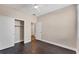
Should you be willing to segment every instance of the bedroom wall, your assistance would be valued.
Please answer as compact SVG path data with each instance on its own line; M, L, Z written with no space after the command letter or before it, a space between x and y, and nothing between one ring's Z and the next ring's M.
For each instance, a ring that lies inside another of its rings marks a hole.
M24 20L24 43L26 43L29 42L31 40L31 22L32 22L32 20L36 19L35 16L31 15L27 13L27 14L25 14L18 10L17 9L11 8L10 7L2 6L2 5L0 5L0 17L2 17L3 16L6 19L3 21L10 22L10 21L7 21L8 19L6 17L8 17L8 18L13 18L11 20L13 21L12 23L15 24L15 19L18 19L18 20ZM11 40L11 42L16 43L17 40L15 40L15 38L9 40L7 40L10 41ZM15 34L14 34L13 35L11 34L11 36L14 36L15 37ZM10 46L6 46L6 48L10 47ZM10 34L12 31L7 33ZM4 42L5 38L2 39ZM2 21L2 19L0 18L0 21ZM8 26L9 24L7 24ZM13 26L12 24L11 26ZM13 30L15 30L15 28ZM5 16L5 17L4 16ZM14 32L14 31L13 31ZM5 36L4 36L5 37ZM1 42L1 41L0 41ZM3 49L4 49L4 48Z
M64 47L74 50L78 49L76 47L76 42L77 44L76 40L77 42L76 35L76 10L74 5L72 5L65 8L61 9L55 11L42 16L38 17L38 22L42 22L42 40L50 43L50 41L53 45L54 44Z

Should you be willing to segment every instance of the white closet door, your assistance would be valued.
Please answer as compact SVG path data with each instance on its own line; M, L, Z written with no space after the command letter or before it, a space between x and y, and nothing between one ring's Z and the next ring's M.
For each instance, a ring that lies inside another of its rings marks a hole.
M42 24L43 23L39 22L37 23L36 24L36 39L41 40L42 38Z
M5 16L0 16L0 50L10 47L14 46L15 33L15 23L14 18L12 18Z
M15 27L15 43L17 43L21 41L20 38L20 27Z
M16 24L15 29L15 43L21 42L20 41L20 21L15 21L15 26Z

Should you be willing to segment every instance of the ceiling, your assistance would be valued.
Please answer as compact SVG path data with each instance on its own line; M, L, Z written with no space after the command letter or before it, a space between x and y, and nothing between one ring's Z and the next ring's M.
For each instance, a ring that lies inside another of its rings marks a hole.
M69 6L71 5L69 4L38 4L39 8L37 9L34 8L34 4L5 4L2 6L11 7L9 8L14 8L25 13L33 14L37 14L35 15L40 16L48 13L56 10L59 9Z

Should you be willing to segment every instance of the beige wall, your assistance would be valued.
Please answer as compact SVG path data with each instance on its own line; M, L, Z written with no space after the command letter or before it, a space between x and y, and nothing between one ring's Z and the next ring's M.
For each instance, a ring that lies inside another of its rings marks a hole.
M75 39L76 30L75 25L76 27L76 21L75 14L76 16L75 10L75 6L73 5L59 10L57 10L48 14L38 17L38 21L41 21L42 23L42 40L48 41L49 42L56 43L60 45L69 47L75 49L76 49L76 37Z
M24 38L25 42L24 40L25 43L31 40L31 21L32 23L34 19L35 20L34 23L36 20L35 16L31 15L27 13L28 14L25 14L18 10L13 8L8 7L1 5L0 6L0 15L14 18L14 19L23 20L24 20ZM15 39L15 41L16 41L16 40Z

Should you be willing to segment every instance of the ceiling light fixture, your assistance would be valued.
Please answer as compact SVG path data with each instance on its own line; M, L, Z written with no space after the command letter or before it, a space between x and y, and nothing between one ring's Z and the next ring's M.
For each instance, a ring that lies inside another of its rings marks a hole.
M35 10L36 9L40 7L38 5L34 5Z

